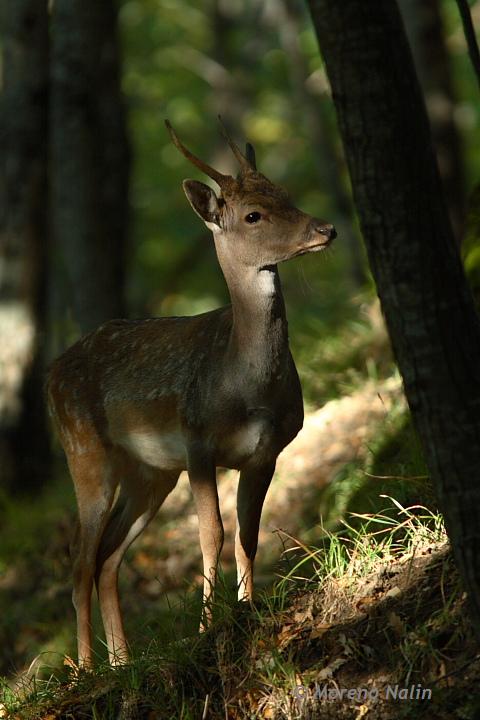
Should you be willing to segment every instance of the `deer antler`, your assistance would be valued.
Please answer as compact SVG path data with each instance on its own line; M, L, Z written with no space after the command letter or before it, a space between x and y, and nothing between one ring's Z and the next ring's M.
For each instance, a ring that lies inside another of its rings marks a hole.
M250 165L252 169L256 171L256 162L255 151L253 145L247 141L246 146L246 151L245 156Z
M188 160L216 182L224 192L230 193L234 191L238 183L238 179L256 171L255 152L253 146L248 142L246 146L246 155L242 153L236 144L230 137L220 116L218 116L223 136L226 140L240 165L240 174L237 180L231 176L223 174L213 168L190 152L179 139L168 119L165 119L165 124L172 140L175 145Z
M255 161L255 154L252 146L247 142L247 156L243 155L236 143L231 139L220 115L217 116L221 127L222 134L226 140L239 163L241 168L241 174L251 173L252 171L256 170Z
M188 160L216 182L223 190L231 186L232 182L235 182L232 176L222 174L192 154L183 144L179 139L168 119L165 119L165 124L172 140L175 145Z

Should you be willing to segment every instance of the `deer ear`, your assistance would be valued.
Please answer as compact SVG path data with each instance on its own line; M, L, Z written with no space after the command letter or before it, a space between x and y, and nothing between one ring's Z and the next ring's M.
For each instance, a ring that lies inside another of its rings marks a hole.
M204 221L212 230L211 225L219 227L219 208L218 199L213 189L201 182L193 180L183 180L183 189L193 209Z

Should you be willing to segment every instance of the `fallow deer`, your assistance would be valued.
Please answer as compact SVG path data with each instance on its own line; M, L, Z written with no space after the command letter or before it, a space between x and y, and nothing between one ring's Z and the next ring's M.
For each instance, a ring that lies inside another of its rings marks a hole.
M180 471L187 470L198 516L204 578L204 623L209 621L209 606L224 536L216 483L216 466L240 470L237 498L237 527L235 541L239 599L252 599L253 571L262 508L279 453L297 435L303 424L303 399L298 375L289 348L286 316L277 264L303 254L325 249L336 235L333 226L294 208L286 192L257 171L254 150L249 143L245 153L223 132L241 168L238 177L222 174L192 154L165 121L173 142L185 157L219 186L220 194L198 180L185 180L182 186L193 209L212 232L217 256L231 296L231 305L195 316L109 321L73 345L52 364L47 382L49 407L73 477L78 507L78 525L72 551L79 666L89 666L92 661L91 632L91 593L96 584L111 664L125 662L128 656L117 587L119 565L128 547L147 525L176 484Z

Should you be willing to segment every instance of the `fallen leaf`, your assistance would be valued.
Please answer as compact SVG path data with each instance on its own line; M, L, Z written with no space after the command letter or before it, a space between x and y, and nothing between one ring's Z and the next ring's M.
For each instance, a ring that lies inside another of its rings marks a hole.
M331 663L320 671L317 676L316 680L319 681L325 680L333 677L334 672L335 672L343 665L348 662L348 658L344 658L340 657L331 662Z
M390 625L394 631L397 635L402 636L405 634L405 626L403 622L398 614L394 612L390 612L388 615L388 621Z
M277 636L277 644L281 649L300 634L301 634L302 630L298 625L294 624L287 624L282 627Z
M331 624L323 624L319 623L313 627L311 632L310 635L310 639L313 639L322 637L332 626Z
M293 618L294 622L300 624L312 620L312 615L311 611L308 607L307 609L295 612Z
M366 596L359 599L356 604L356 609L362 612L368 613L377 603L377 598L373 596Z
M401 594L401 589L397 586L396 586L387 591L385 595L386 598L394 598Z
M362 718L368 713L370 708L365 704L363 704L357 708L357 714L355 720L360 720L360 718Z

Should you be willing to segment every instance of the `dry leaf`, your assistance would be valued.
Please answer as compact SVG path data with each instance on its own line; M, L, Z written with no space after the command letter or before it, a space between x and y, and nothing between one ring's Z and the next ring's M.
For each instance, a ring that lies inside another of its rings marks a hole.
M308 607L307 609L295 612L293 618L294 622L300 624L312 620L312 615L311 611Z
M357 708L356 707L357 713L355 720L360 720L360 718L362 718L368 713L370 708L366 704L362 704L362 705Z
M385 595L386 598L394 598L401 594L401 589L397 586L396 586L387 591Z
M313 627L311 632L310 635L310 639L313 639L322 637L332 626L332 625L328 623L324 623L324 624L319 623Z
M344 658L340 657L333 661L319 672L317 678L316 677L317 682L320 681L332 678L334 673L344 664L348 662L348 658Z
M371 610L377 603L377 598L373 596L366 596L359 599L356 604L356 609L360 611L368 614Z
M296 625L293 624L283 625L277 636L277 644L281 649L300 634L303 631Z
M388 615L388 621L390 625L397 635L402 636L405 634L405 627L403 622L398 614L394 612L390 612Z
M303 623L307 621L312 621L314 616L314 597L309 597L305 607L301 609L296 610L293 617L294 621L298 623Z

